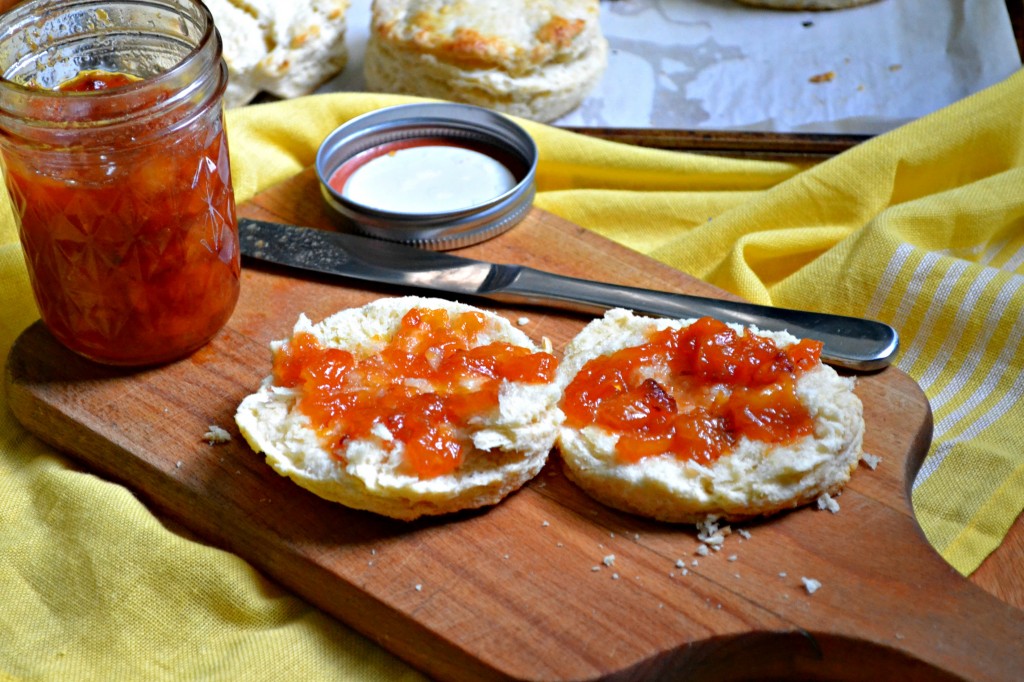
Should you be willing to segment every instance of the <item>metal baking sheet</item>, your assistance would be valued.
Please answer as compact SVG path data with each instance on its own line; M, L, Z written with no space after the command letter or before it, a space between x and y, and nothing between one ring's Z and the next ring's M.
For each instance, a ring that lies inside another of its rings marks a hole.
M1021 59L1005 0L935 0L931 2L878 1L855 8L829 12L777 11L749 7L734 0L601 0L601 23L611 48L608 68L599 84L578 109L554 123L572 128L708 131L741 131L875 135L927 114L1004 79L1021 67ZM347 17L350 63L344 72L321 89L325 91L363 91L362 58L369 31L370 0L353 0Z

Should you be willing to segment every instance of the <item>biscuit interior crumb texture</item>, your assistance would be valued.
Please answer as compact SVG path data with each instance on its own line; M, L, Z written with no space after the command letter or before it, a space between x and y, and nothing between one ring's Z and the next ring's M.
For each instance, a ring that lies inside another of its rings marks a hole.
M230 75L224 104L229 107L243 106L261 92L287 98L308 94L344 69L349 58L345 42L346 20L350 0L204 0L222 37L224 57Z
M598 0L373 0L371 26L364 62L364 74L370 90L423 96L472 104L539 121L551 121L575 108L602 77L607 65L608 47L599 24Z
M264 453L266 460L277 472L318 495L347 506L405 520L494 504L530 480L542 469L564 416L557 405L560 394L555 382L536 384L504 381L499 388L499 404L492 412L476 416L470 424L472 448L455 471L431 478L421 478L402 468L402 443L397 441L387 447L387 433L347 441L344 459L331 455L303 413L296 409L297 390L274 385L272 376L266 378L257 392L245 398L236 411L236 423L253 450ZM539 350L527 335L501 316L466 305L438 299L403 297L375 301L363 307L344 310L316 324L301 315L292 333L311 332L322 346L346 349L360 358L376 354L397 330L405 313L414 308L445 309L451 314L470 311L482 312L489 322L477 341L480 346L493 342L511 343L535 352ZM273 342L272 349L280 348L286 341Z
M632 463L620 461L615 453L618 435L593 424L577 429L563 424L557 441L567 475L590 495L610 506L668 522L699 523L710 517L723 521L734 521L771 514L813 502L826 493L836 495L849 479L861 456L864 426L861 401L854 393L854 378L839 376L831 367L821 364L799 375L795 393L812 418L814 433L787 444L774 445L741 437L732 450L709 464L680 459L669 453L649 456ZM686 327L694 320L672 320L641 317L619 308L588 324L566 347L558 372L558 384L564 389L589 359L645 343L651 330ZM799 341L785 332L762 332L751 327L750 331L773 339L782 348ZM739 333L743 327L729 325Z

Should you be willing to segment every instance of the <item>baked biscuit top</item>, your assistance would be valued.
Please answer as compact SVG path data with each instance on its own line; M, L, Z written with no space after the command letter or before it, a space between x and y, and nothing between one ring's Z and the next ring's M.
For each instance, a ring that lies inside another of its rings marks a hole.
M598 22L599 8L596 0L374 0L372 29L377 39L432 55L438 60L466 69L498 69L517 76L551 63L575 59L601 37Z

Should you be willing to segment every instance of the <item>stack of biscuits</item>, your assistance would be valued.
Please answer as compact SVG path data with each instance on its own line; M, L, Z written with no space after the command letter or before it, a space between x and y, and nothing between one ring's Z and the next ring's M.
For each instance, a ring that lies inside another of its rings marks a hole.
M368 88L377 91L407 94L467 103L543 122L551 121L576 108L592 87L596 85L606 68L608 48L598 21L598 0L373 0L370 36L363 66Z

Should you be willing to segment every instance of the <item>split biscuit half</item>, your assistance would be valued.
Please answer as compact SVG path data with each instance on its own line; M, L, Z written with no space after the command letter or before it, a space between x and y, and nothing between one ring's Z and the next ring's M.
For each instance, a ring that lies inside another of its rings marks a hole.
M814 423L812 432L792 442L775 444L741 436L734 446L712 461L701 462L663 451L634 460L618 456L616 446L622 434L597 424L571 425L570 410L563 404L566 420L560 430L558 445L567 476L598 501L618 509L667 522L698 523L712 516L729 522L768 515L810 503L825 494L839 494L861 459L864 428L861 400L853 393L854 379L838 375L831 367L820 363L798 375L794 392ZM695 320L672 320L637 316L629 311L617 309L588 324L567 346L558 371L558 383L564 391L590 360L646 344L652 330L686 329ZM728 324L733 331L765 336L784 349L799 340L785 332L766 332ZM676 396L680 405L686 404L686 396ZM712 389L727 392L726 387Z
M464 424L457 425L466 444L456 469L425 477L410 469L406 456L407 444L388 430L386 418L374 424L371 433L333 443L319 435L306 412L299 409L300 388L275 384L274 375L266 377L258 391L246 397L236 410L236 423L251 448L264 454L267 462L275 471L319 496L351 507L398 519L407 520L496 504L538 474L552 450L562 416L557 406L559 395L553 376L546 382L502 380L497 391L497 405L487 405ZM452 318L465 312L483 316L483 325L473 338L472 348L503 343L536 353L543 352L526 334L498 314L447 300L411 296L376 300L362 307L343 310L314 325L304 314L297 320L291 338L271 343L275 353L300 334L311 334L321 347L348 351L358 360L378 356L395 336L410 310L446 311ZM416 374L391 377L390 382L407 386L412 394L427 396L438 389ZM428 348L430 363L441 362L443 348ZM392 419L411 418L400 414ZM380 389L380 385L361 388Z

